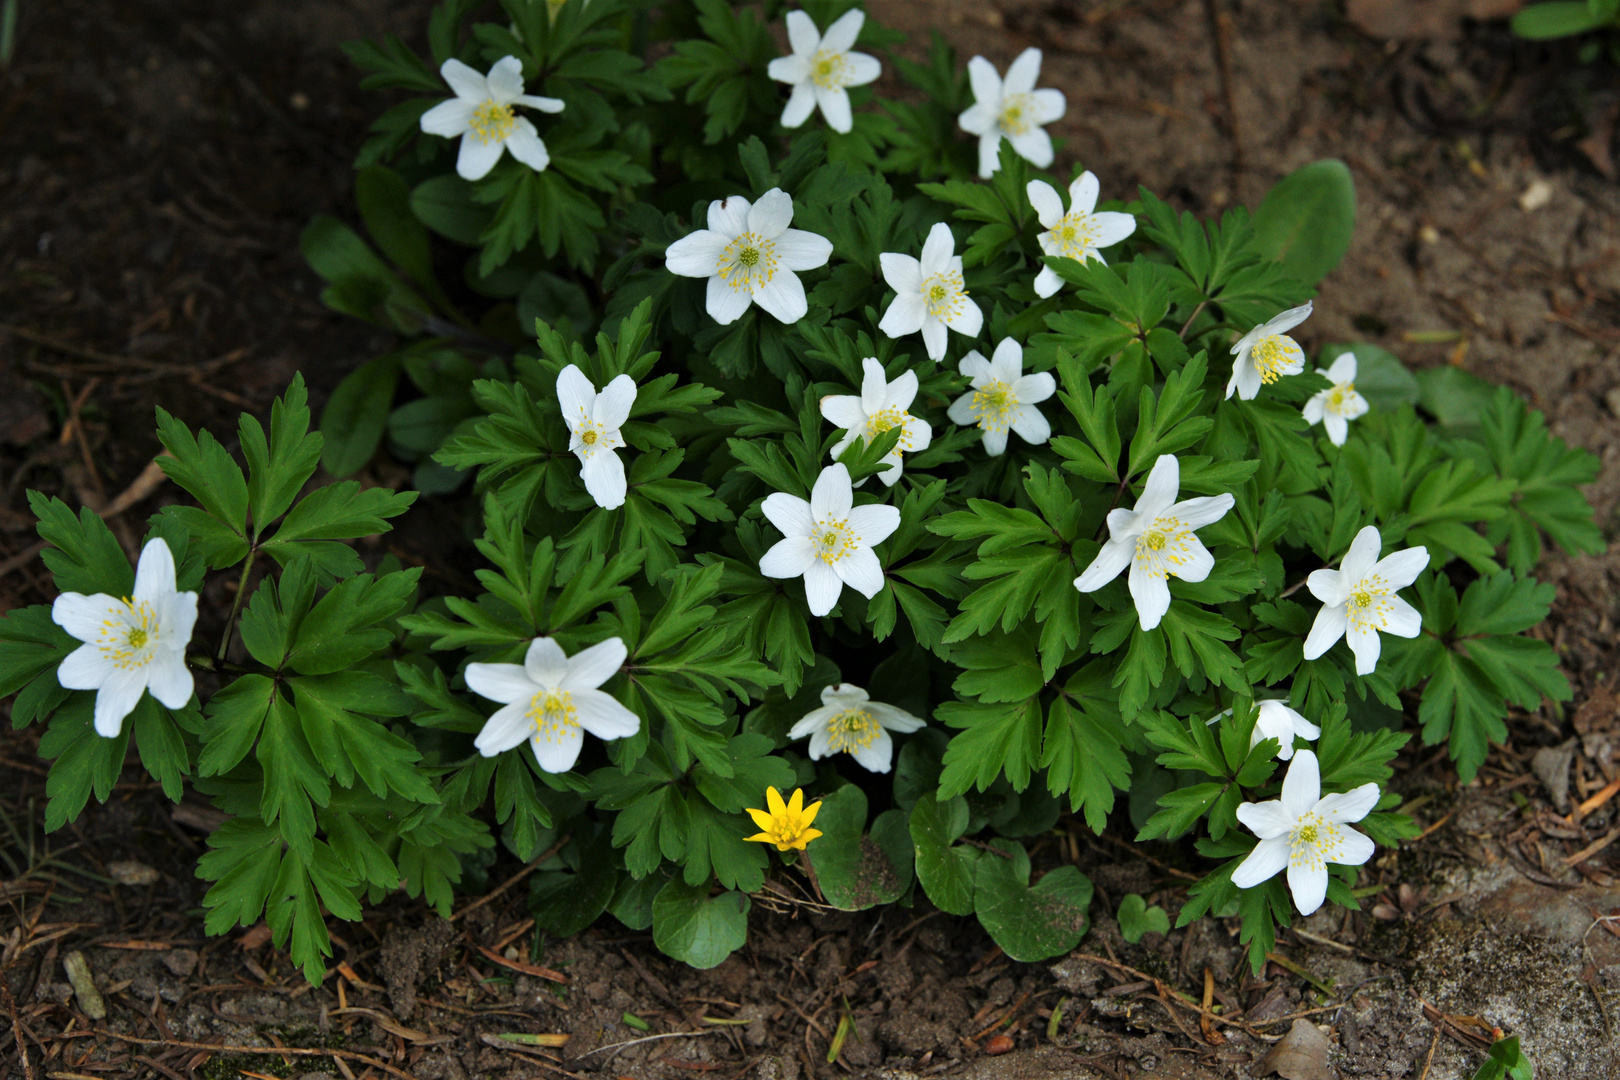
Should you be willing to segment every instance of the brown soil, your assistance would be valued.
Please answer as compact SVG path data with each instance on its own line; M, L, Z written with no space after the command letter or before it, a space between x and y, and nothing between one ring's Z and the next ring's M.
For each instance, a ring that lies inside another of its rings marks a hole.
M0 914L0 1006L16 1036L0 1042L5 1077L469 1076L742 1076L1244 1077L1299 1013L1331 1032L1342 1077L1470 1077L1493 1023L1521 1035L1542 1077L1620 1077L1619 844L1569 858L1618 833L1615 801L1570 826L1529 769L1535 750L1574 738L1571 795L1578 802L1620 773L1620 725L1612 692L1620 551L1593 558L1550 558L1541 573L1560 587L1550 631L1578 691L1572 708L1519 717L1475 784L1461 790L1440 753L1403 755L1396 783L1431 833L1371 866L1364 880L1387 887L1361 914L1320 913L1280 939L1277 953L1331 988L1323 994L1283 964L1249 978L1232 928L1212 923L1127 945L1109 914L1132 891L1175 912L1185 892L1179 850L1136 851L1073 826L1042 857L1073 859L1097 886L1094 927L1071 958L1030 966L1002 958L974 923L918 908L852 916L756 902L748 948L711 972L689 971L608 919L571 942L538 941L524 921L525 881L447 923L399 897L337 933L337 969L314 990L256 932L205 939L193 869L207 815L170 805L132 769L109 803L48 838L38 823L45 787L33 731L6 734L0 768L6 886ZM1251 0L869 0L875 17L908 31L919 54L929 27L1002 65L1030 43L1046 49L1046 81L1067 91L1066 150L1102 177L1105 197L1126 197L1138 182L1201 214L1257 199L1284 172L1321 156L1348 161L1358 183L1360 222L1349 258L1325 283L1306 344L1368 339L1419 365L1451 362L1526 393L1562 436L1601 455L1605 471L1589 493L1608 532L1620 499L1620 198L1611 155L1620 98L1613 67L1577 65L1573 48L1518 44L1501 26L1439 19L1445 37L1388 41L1365 34L1333 4ZM422 33L422 2L245 0L235 4L85 1L24 9L17 60L0 81L0 610L47 598L22 491L29 486L98 506L135 480L154 451L153 404L228 437L240 408L262 411L296 370L323 394L386 339L321 307L296 246L314 212L350 213L348 161L375 109L335 46L354 37ZM104 1021L87 1018L61 963L82 950L109 1007ZM433 555L432 510L421 510L397 542ZM116 525L132 545L140 517L173 494L161 488ZM502 1040L511 1032L568 1034L557 1050ZM1223 1006L1207 1028L1173 993ZM1357 17L1400 18L1400 5L1357 0ZM854 1025L834 1066L827 1050L843 1016ZM1527 212L1519 199L1540 180L1551 199ZM522 972L536 963L566 973L565 985ZM513 881L519 866L492 866L490 884Z

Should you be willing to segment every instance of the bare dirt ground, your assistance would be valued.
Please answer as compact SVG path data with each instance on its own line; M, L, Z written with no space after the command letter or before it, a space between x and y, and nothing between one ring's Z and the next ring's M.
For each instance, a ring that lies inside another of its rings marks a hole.
M206 940L193 873L207 808L173 808L132 770L109 802L49 838L40 829L45 780L32 731L5 734L0 754L4 894L0 904L0 1067L8 1077L366 1077L691 1076L790 1078L833 1075L1214 1078L1264 1075L1269 1046L1301 1018L1327 1035L1337 1076L1453 1080L1477 1069L1492 1024L1520 1034L1542 1077L1620 1078L1620 802L1606 800L1572 823L1530 763L1540 748L1566 746L1570 801L1593 800L1620 772L1615 643L1620 548L1597 558L1550 558L1540 572L1560 588L1549 631L1577 691L1571 707L1518 716L1476 783L1462 789L1440 751L1404 754L1395 780L1427 834L1367 870L1385 889L1357 915L1319 914L1283 936L1262 978L1249 977L1232 928L1209 924L1127 945L1109 913L1135 891L1175 913L1188 880L1182 851L1137 850L1066 819L1043 857L1074 859L1098 886L1094 928L1076 955L1049 965L1018 965L999 955L975 924L919 907L854 917L756 905L748 948L710 973L684 969L609 920L567 943L536 940L517 864L490 867L491 894L464 897L451 924L400 898L337 931L339 968L314 989L255 932ZM1588 493L1611 537L1620 496L1620 197L1614 178L1617 71L1458 17L1482 2L1334 3L1246 0L870 0L874 17L913 33L906 49L920 55L930 27L1002 66L1028 44L1046 50L1045 80L1068 94L1064 153L1099 173L1106 196L1125 197L1140 183L1200 214L1250 204L1289 169L1322 156L1345 159L1357 181L1360 222L1349 258L1326 281L1304 343L1371 340L1416 365L1451 363L1524 392L1562 436L1599 454L1605 471ZM422 3L243 0L234 4L84 1L25 9L17 61L0 83L0 610L47 598L22 491L29 486L102 508L137 480L156 448L149 423L154 402L227 438L239 409L262 410L296 370L322 393L384 342L321 307L297 252L297 232L316 211L348 213L349 159L378 103L360 95L336 45L354 37L422 33ZM63 958L84 953L108 1009L93 1019L67 983ZM128 542L170 492L159 486L112 520ZM399 544L441 558L422 523L401 528ZM503 1039L509 1033L569 1035L556 1049ZM844 1015L854 1026L835 1065L827 1048ZM562 985L534 975L536 964L565 973ZM1285 1066L1290 1080L1336 1074Z

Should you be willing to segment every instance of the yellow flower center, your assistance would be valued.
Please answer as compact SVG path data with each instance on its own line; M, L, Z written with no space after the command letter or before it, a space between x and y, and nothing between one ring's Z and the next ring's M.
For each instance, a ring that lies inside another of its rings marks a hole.
M131 630L128 636L128 642L132 649L140 649L146 645L148 638L148 633L144 628L138 627Z
M850 74L850 64L845 54L821 50L814 55L811 62L811 79L816 86L826 89L834 89L844 86Z
M1167 542L1167 536L1162 532L1156 530L1145 535L1143 539L1144 543L1153 551L1162 551Z
M1327 820L1313 810L1305 813L1296 823L1290 834L1290 864L1317 870L1339 855L1345 832L1339 825Z
M878 436L896 427L904 428L905 423L911 418L909 412L893 407L875 413L868 419L864 440L868 444ZM904 430L893 452L898 456L912 449L912 440L909 432Z
M592 445L598 440L598 434L593 428L582 433L581 438L582 442L588 445Z
M532 727L534 740L555 743L560 743L577 736L579 730L578 711L569 692L556 689L546 689L532 697L527 715Z
M975 389L970 402L971 409L978 418L979 427L987 431L1005 430L1011 426L1013 415L1019 405L1019 401L1012 386L999 380L993 380Z
M737 255L737 262L746 267L754 267L760 261L760 253L758 249L753 247L746 247Z
M773 279L779 260L775 253L775 242L752 233L743 233L731 242L722 253L716 272L720 278L734 289L752 292Z
M515 126L515 114L512 106L487 99L475 108L469 121L470 133L477 143L486 144L496 141L503 141L511 134Z
M1314 823L1305 825L1299 829L1298 834L1300 841L1311 844L1316 843L1318 835L1318 828Z
M847 518L818 522L811 538L817 556L824 562L830 564L848 556L856 550L860 538L854 535L848 524Z
M1353 606L1361 608L1369 606L1372 602L1372 594L1365 589L1360 589L1353 593L1350 598L1350 602Z
M142 668L151 658L153 649L162 633L155 611L147 601L125 597L119 604L109 607L98 628L95 644L104 657L119 669Z
M1352 625L1361 628L1383 629L1387 626L1388 617L1393 610L1389 586L1379 574L1363 579L1354 586L1346 600L1346 617Z
M933 276L923 282L923 292L929 317L948 322L956 316L963 306L966 293L960 273L947 271Z
M1179 577L1179 570L1189 562L1198 542L1192 530L1178 518L1162 516L1154 520L1137 541L1134 554L1134 564L1151 577L1163 579L1175 572Z
M1003 99L999 122L1001 129L1009 135L1023 135L1036 126L1031 118L1034 111L1031 95L1027 94L1011 95Z
M859 749L865 749L877 738L882 729L868 711L860 708L852 708L836 715L828 724L828 753L848 752L853 753Z
M1096 219L1092 215L1079 212L1072 212L1064 216L1049 233L1058 248L1061 255L1083 261L1095 251L1099 235Z
M1251 350L1251 361L1259 373L1263 383L1270 384L1282 376L1284 368L1292 365L1296 358L1302 355L1300 348L1292 339L1282 335L1268 335L1256 341Z

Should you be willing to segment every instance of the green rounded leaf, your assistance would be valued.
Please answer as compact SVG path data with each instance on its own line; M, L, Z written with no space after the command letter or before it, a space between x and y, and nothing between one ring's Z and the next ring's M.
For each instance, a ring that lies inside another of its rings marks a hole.
M1256 249L1281 263L1287 273L1305 284L1314 285L1339 264L1349 247L1355 224L1355 193L1353 180L1347 165L1336 159L1325 159L1302 167L1280 181L1264 198L1253 219Z
M1454 434L1477 430L1495 395L1495 389L1490 383L1457 367L1445 365L1416 372L1415 376L1420 388L1419 404Z
M325 441L322 454L322 466L335 477L348 476L363 467L376 452L385 429L401 368L399 354L389 354L369 361L347 376L334 391L322 413L320 428Z
M1020 844L999 840L990 843L1008 857L987 854L979 859L975 880L975 909L981 924L1009 958L1022 962L1037 962L1066 953L1077 945L1089 926L1088 908L1094 891L1091 882L1073 866L1064 866L1046 874L1032 889L1028 884L1030 869L1028 858Z
M1599 11L1595 11L1585 0L1560 0L1556 2L1534 4L1518 12L1511 22L1513 32L1520 37L1535 40L1555 39L1575 35L1599 28L1612 20L1612 16L1606 17Z
M606 830L602 829L599 835L589 832L575 838L570 845L576 850L566 853L578 858L578 872L545 871L536 875L531 886L529 906L536 923L540 928L559 938L572 936L588 927L613 901L621 877Z
M410 206L417 219L433 231L453 241L469 246L477 246L483 233L493 220L494 212L489 206L473 201L473 184L455 175L443 175L428 180L417 186L410 194Z
M715 967L745 943L747 935L747 913L751 903L745 894L728 890L711 897L708 882L696 887L687 885L681 877L675 877L661 889L652 904L652 923L655 945L667 955L701 970Z
M1117 914L1117 918L1122 935L1126 941L1133 944L1138 943L1145 934L1151 932L1163 934L1168 932L1170 924L1166 912L1159 906L1148 907L1139 894L1128 894L1121 900Z
M863 834L868 811L867 798L860 788L848 784L824 797L813 826L825 834L812 842L808 852L811 856L821 890L828 903L842 910L861 910L898 899L908 883L909 869L903 876L897 865L901 861L909 863L909 852L904 852L900 860L894 859L877 837Z
M969 813L966 800L959 796L942 803L930 797L919 798L913 807L909 820L911 838L914 845L917 877L929 899L940 909L952 914L967 914L974 909L974 863L979 853L973 849L952 846L967 828Z

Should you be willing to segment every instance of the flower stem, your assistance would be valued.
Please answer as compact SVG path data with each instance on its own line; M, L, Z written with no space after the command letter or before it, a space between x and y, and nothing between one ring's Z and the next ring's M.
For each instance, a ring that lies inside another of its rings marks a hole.
M819 881L807 849L799 849L798 854L799 860L817 898L821 903L826 903L826 899L819 885Z
M238 587L216 657L217 662L223 663L234 634L234 630L246 591L250 573L256 559L257 549L250 549L239 580Z

